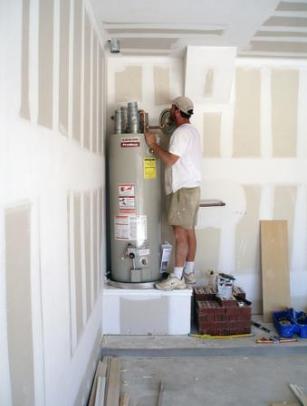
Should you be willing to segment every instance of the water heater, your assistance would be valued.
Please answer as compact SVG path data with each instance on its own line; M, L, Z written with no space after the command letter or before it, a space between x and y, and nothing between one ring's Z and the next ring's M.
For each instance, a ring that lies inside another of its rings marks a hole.
M109 192L111 280L119 282L132 283L142 283L160 280L160 266L161 254L160 250L161 236L161 188L160 163L150 151L145 141L144 134L140 133L116 133L109 136L108 150Z

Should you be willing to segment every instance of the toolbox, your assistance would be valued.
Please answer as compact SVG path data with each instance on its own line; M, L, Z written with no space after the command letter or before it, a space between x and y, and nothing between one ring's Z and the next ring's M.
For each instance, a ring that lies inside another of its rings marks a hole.
M275 327L281 337L289 338L296 334L302 338L307 338L307 314L301 311L297 311L291 308L284 311L277 311L272 313L273 321Z

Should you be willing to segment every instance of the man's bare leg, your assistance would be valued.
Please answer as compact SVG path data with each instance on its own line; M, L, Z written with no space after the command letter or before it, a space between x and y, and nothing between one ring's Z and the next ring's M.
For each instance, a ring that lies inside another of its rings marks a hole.
M188 251L186 259L189 262L193 262L195 259L197 244L195 229L188 229L190 230L186 230L188 245Z
M187 258L189 247L187 232L187 230L186 230L180 226L173 226L173 230L175 238L175 267L181 267L183 268Z

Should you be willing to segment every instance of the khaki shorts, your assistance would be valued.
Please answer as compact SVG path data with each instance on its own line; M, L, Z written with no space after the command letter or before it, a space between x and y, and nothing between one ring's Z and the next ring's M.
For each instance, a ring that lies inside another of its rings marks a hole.
M200 187L195 187L193 188L183 188L178 190L178 191L167 196L168 216L168 224L180 226L186 229L192 229L195 227L197 220L197 215L199 207L200 199Z

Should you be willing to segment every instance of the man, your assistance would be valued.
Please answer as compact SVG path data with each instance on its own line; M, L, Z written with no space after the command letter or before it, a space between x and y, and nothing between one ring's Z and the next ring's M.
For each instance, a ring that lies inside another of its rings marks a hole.
M178 97L172 101L171 112L171 118L176 122L176 129L172 135L170 141L169 150L164 150L156 141L155 135L150 133L145 133L146 142L156 156L160 158L164 163L166 167L165 172L165 189L169 204L168 213L168 222L172 227L175 239L175 264L173 272L166 279L154 285L158 289L165 290L182 289L186 288L186 284L195 284L194 265L196 250L196 241L195 228L200 198L201 168L201 150L200 135L196 128L191 125L190 118L193 113L193 103L188 97Z

